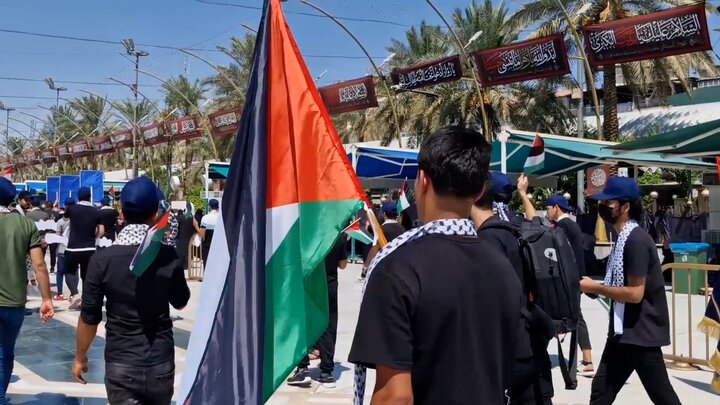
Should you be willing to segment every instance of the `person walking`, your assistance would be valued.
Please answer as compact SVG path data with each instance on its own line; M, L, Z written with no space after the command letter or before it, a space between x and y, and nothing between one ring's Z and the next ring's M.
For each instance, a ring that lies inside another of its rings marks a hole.
M57 250L58 260L57 264L56 285L57 293L53 299L59 301L64 301L63 290L63 281L65 281L65 250L67 246L66 242L55 244L58 246ZM57 227L57 235L67 240L69 238L70 228L70 223L68 218L63 217L63 218L59 220ZM65 203L66 206L73 205L75 201L68 199ZM75 294L77 294L77 283L75 286Z
M612 404L632 372L636 371L653 404L677 405L681 403L669 380L661 348L670 344L670 335L668 309L664 281L654 240L639 224L643 210L639 186L633 179L624 177L610 177L602 193L591 196L601 202L598 208L600 217L617 231L618 238L609 257L604 283L598 283L586 276L580 281L580 288L584 293L602 295L611 299L608 339L592 384L590 404L595 405Z
M202 239L202 252L203 268L205 269L207 264L207 260L213 237L215 227L217 223L219 212L219 202L215 199L211 199L208 203L209 213L203 216L199 224L195 221L194 225L198 234Z
M15 186L7 179L0 177L0 242L0 255L4 263L0 266L0 325L0 405L8 405L6 394L13 373L15 344L26 314L27 290L26 256L29 252L33 270L39 285L41 303L39 314L43 323L55 316L51 298L49 276L42 252L40 236L33 221L13 211L10 206L15 196Z
M515 273L522 286L523 296L523 307L521 321L518 325L518 339L516 343L515 361L512 380L507 391L510 405L551 405L554 394L550 356L547 350L548 343L555 336L555 327L553 321L539 306L535 305L533 297L537 297L536 280L529 272L534 271L526 266L518 241L520 230L517 224L502 220L493 210L493 203L497 198L492 192L488 192L475 202L471 212L471 217L477 228L478 237L492 244L509 259ZM486 184L486 190L501 189L493 186L493 181L500 178L496 176Z
M88 371L87 352L97 332L98 325L103 319L103 301L106 300L105 386L110 404L166 405L171 403L174 388L175 364L175 349L169 305L179 310L185 307L190 297L190 292L174 248L161 243L156 257L148 269L139 278L129 270L131 262L150 227L157 219L159 200L156 193L156 186L149 178L142 176L127 182L121 193L122 210L127 225L118 235L113 245L98 252L91 258L84 286L80 316L78 320L76 340L76 353L72 368L72 374L77 383L86 384L82 374Z
M482 135L473 130L453 126L441 129L425 138L419 152L417 177L414 194L421 226L403 234L382 248L370 265L349 361L357 365L355 401L361 401L365 391L365 367L376 368L376 380L372 404L501 404L506 402L505 390L512 377L518 326L522 301L521 285L508 259L488 242L478 239L474 225L469 219L473 202L482 196L488 173L490 147Z
M100 222L103 226L104 232L104 236L110 240L114 242L116 235L117 221L119 215L115 208L110 205L110 198L105 197L100 200L101 205L100 210Z
M578 268L578 272L581 278L587 275L585 260L585 252L583 244L585 238L580 227L569 215L571 211L567 199L562 195L552 195L546 201L546 211L547 217L553 225L563 230L573 251ZM577 367L576 374L585 377L593 377L595 374L594 366L592 360L592 346L590 340L588 326L580 310L577 327L577 341L582 354L582 360Z
M381 228L388 243L395 239L404 233L406 230L398 221L397 203L393 201L385 201L382 205L383 221ZM362 281L365 279L369 265L380 250L380 246L376 244L371 247L371 248L363 264L361 275L358 281Z
M324 262L326 274L328 293L329 315L328 327L319 339L316 346L320 353L320 367L321 373L317 381L327 388L335 388L335 380L333 375L335 363L334 358L337 334L338 314L338 269L345 269L348 263L345 237L342 233L334 243L330 251L326 256ZM307 386L311 381L309 373L310 358L307 353L299 364L296 370L287 381L288 385L299 386Z
M77 309L81 303L75 301L78 290L72 286L77 284L77 269L80 268L80 276L84 283L90 258L96 252L96 239L101 238L105 232L98 209L90 203L91 191L88 187L81 187L78 192L78 200L77 204L66 206L65 216L70 222L70 234L65 252L65 262L64 266L65 276L70 278L71 295L70 300L70 309Z

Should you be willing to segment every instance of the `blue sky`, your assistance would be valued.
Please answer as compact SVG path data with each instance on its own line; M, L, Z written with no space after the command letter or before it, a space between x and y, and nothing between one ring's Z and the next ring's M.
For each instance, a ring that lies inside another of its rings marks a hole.
M234 7L204 4L195 0L127 0L121 1L59 0L1 0L0 5L0 29L118 41L123 38L132 38L139 43L210 49L227 44L230 36L242 36L247 32L240 24L257 26L261 11ZM130 90L125 86L63 83L73 81L109 83L109 76L128 83L134 80L132 65L121 53L125 50L121 45L54 39L0 32L0 77L39 79L50 77L69 89L62 97L70 98L82 95L80 88L117 100L131 97ZM303 54L326 56L305 58L311 73L315 76L327 71L318 84L323 85L340 80L355 78L368 72L369 64L357 47L343 31L328 19L292 14L296 12L315 13L312 9L294 0L289 0L284 6L290 27ZM347 22L348 27L356 34L379 62L384 58L390 38L404 38L405 30L423 20L437 25L441 22L423 0L313 0L317 4L337 16L393 21L401 26L363 22ZM48 112L37 106L54 106L54 93L42 82L21 81L0 79L0 100L6 105L43 118ZM140 67L164 78L185 74L191 78L204 78L212 73L210 68L178 51L138 46L151 54L142 60ZM161 99L156 79L140 76L141 91L151 99ZM435 0L436 4L447 17L455 7L465 7L470 0ZM229 63L229 58L216 52L198 52L217 64ZM233 2L237 4L260 7L262 0L207 0L222 3ZM720 25L720 19L711 16L709 23L711 28ZM28 123L32 118L15 113L13 117ZM10 124L25 134L30 130L21 124ZM514 0L505 2L513 9L523 1ZM717 41L717 33L713 33L713 41ZM335 56L355 57L350 59Z

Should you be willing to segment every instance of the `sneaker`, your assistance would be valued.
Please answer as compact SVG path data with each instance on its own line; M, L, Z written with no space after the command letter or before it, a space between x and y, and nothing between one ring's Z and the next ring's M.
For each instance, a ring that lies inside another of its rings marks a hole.
M70 304L68 308L70 310L79 310L79 309L81 305L81 299L79 298L75 298Z
M578 366L577 371L577 375L585 377L593 377L595 376L595 372L594 367L592 362L588 362L582 361Z
M335 380L331 373L322 372L317 380L321 385L327 388L334 388L336 387Z
M312 380L311 379L307 368L302 368L298 367L294 373L287 379L287 384L293 386L309 386Z
M62 301L64 300L64 296L62 294L59 294L55 295L53 299L57 301Z

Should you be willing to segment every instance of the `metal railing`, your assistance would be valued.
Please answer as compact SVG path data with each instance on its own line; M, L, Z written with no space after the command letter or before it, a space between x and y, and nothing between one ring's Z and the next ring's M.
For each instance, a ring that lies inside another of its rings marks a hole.
M669 269L672 273L671 314L671 338L672 354L664 354L664 359L672 361L668 368L680 370L696 370L698 366L708 366L709 359L714 352L710 350L710 335L705 335L705 357L695 357L693 353L693 332L697 327L697 321L693 321L692 311L693 307L692 300L694 294L691 290L692 280L691 275L691 271L704 271L704 286L696 293L702 293L704 296L704 305L702 309L703 315L709 302L711 294L711 290L708 284L708 273L712 271L720 271L720 265L716 265L685 263L670 263L662 266L663 272ZM687 355L682 351L679 355L677 346L678 334L676 318L678 300L676 296L676 279L675 270L686 270L687 284L687 294L681 294L687 296L687 329L688 336Z
M198 280L202 281L204 274L204 269L202 253L202 242L196 246L194 242L199 236L196 232L190 239L188 247L188 261L187 265L188 271L188 279L193 280Z

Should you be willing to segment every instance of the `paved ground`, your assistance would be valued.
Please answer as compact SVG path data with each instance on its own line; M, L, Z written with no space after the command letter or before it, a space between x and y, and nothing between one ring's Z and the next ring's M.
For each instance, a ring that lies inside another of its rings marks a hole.
M104 326L99 327L99 335L90 352L89 372L86 376L89 384L84 386L71 382L70 367L74 354L74 327L79 313L67 310L67 303L60 303L55 319L44 325L40 324L36 314L26 317L18 343L15 370L9 391L12 404L35 405L106 404L103 380L104 363L102 359L104 343ZM328 389L315 383L308 389L281 386L268 403L272 405L338 405L351 403L353 374L352 366L346 361L353 335L360 299L361 285L354 281L361 266L352 265L340 273L338 341L336 355L337 364L336 368L337 388ZM670 371L671 381L684 404L708 404L719 403L720 397L710 392L708 385L711 375L708 371ZM192 322L196 314L200 283L192 282L191 287L193 294L190 305L183 311L173 311L176 343L177 371L182 372ZM591 332L595 361L599 362L607 330L607 312L602 302L583 298L582 307ZM690 337L687 319L687 296L678 296L677 316L678 334L678 353L688 353L687 343L692 340L695 357L704 357L705 341L704 336L696 332ZM576 391L564 391L559 368L555 365L553 372L556 390L555 404L588 404L591 380L581 377ZM650 403L637 376L633 375L620 394L616 403L638 405ZM693 326L703 311L702 297L693 297ZM550 351L556 363L557 345L551 344ZM371 374L368 386L373 387L375 377ZM37 298L31 300L30 306L38 306ZM178 372L175 383L181 380ZM312 373L320 374L315 368Z

